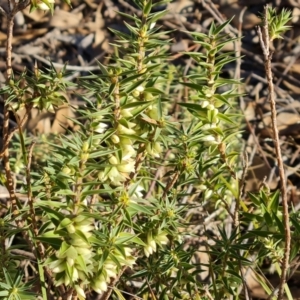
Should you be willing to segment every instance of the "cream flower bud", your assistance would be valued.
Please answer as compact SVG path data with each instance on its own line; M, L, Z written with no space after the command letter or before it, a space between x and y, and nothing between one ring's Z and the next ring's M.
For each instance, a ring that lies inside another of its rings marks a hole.
M127 117L128 118L133 116L130 110L131 109L122 109L120 113L122 117L126 118Z
M211 98L213 95L213 91L212 90L209 90L205 91L205 94L207 98Z
M118 163L118 160L115 156L111 156L109 159L110 164L115 165L119 164Z
M157 107L152 107L154 108L149 109L148 113L147 113L149 117L155 120L158 120L159 118L158 114L158 110Z
M73 268L72 277L72 281L74 282L78 280L79 276L78 277L78 272L76 268Z
M205 191L207 188L207 186L203 184L201 184L198 188L200 189L198 190Z
M67 227L67 231L70 233L75 233L76 229L73 224L69 224Z
M137 133L134 131L136 130L130 129L135 126L135 124L134 123L130 123L130 125L133 124L134 126L128 126L131 128L128 128L120 124L118 125L117 129L120 134L125 134L129 135Z
M70 283L70 279L68 275L66 274L64 278L64 283L67 287Z
M106 181L107 179L107 177L103 171L100 171L98 174L98 179L101 181Z
M213 193L213 191L211 190L206 190L204 197L205 200L209 199L211 197Z
M80 158L83 162L86 162L87 161L89 157L89 153L81 153Z
M158 152L158 154L162 152L162 148L160 143L159 142L155 142L153 147L156 152L157 154Z
M67 263L69 266L73 266L75 261L74 260L73 258L67 257Z
M215 108L215 106L211 104L210 103L207 107L208 110L214 110Z
M201 107L204 108L208 106L210 104L209 101L205 101L207 100L204 101L201 103Z
M90 146L89 147L89 142L88 141L84 141L82 146L82 150L83 152L87 152L88 151Z
M120 142L120 138L116 135L115 134L111 136L111 139L114 144L118 144Z
M62 173L66 175L69 175L71 173L71 169L67 166L66 166L62 169Z
M132 96L136 98L140 96L140 92L139 92L136 90L135 89L132 93Z

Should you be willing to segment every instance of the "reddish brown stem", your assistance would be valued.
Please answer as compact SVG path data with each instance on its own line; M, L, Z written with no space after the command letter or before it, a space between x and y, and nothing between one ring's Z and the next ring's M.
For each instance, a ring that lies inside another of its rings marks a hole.
M283 213L283 219L285 235L285 242L284 255L281 266L281 278L280 280L278 298L279 300L283 299L284 290L284 286L286 282L287 278L287 273L289 266L290 249L291 237L290 229L288 199L287 195L286 178L282 156L280 146L279 134L277 126L277 120L276 115L277 115L274 89L273 76L271 66L272 54L270 42L271 43L269 35L269 26L267 18L268 10L268 6L266 6L264 12L264 23L262 29L258 28L258 33L261 47L263 52L265 69L268 85L269 95L269 99L271 107L271 116L272 122L273 136L280 179Z

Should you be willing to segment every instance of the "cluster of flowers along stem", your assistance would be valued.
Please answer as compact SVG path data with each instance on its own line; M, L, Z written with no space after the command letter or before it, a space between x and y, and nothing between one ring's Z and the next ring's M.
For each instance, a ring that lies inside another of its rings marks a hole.
M127 208L132 204L137 203L142 196L143 187L142 183L136 186L136 182L140 165L146 158L159 159L163 151L160 135L163 125L163 117L159 111L159 102L160 92L151 86L152 90L147 87L149 76L149 68L153 68L151 59L147 58L147 63L145 54L150 31L154 28L152 23L147 24L147 14L143 13L143 20L135 30L138 36L136 48L138 55L136 60L132 60L129 54L126 58L131 64L131 72L122 72L122 68L113 66L108 68L102 66L103 75L100 83L107 86L102 89L109 91L97 104L96 117L90 117L90 122L86 128L86 136L77 150L81 159L72 163L71 157L61 170L62 175L68 177L67 181L74 184L78 187L79 195L74 203L74 207L84 207L87 203L85 197L81 197L80 194L83 178L79 178L79 173L84 173L91 160L94 152L105 148L108 154L99 157L100 162L97 173L93 172L100 187L109 186L119 192L117 208ZM76 208L76 216L66 217L54 232L65 231L64 241L52 257L47 261L47 265L55 275L55 285L73 286L81 298L85 298L83 290L89 287L100 294L107 291L108 284L112 278L116 278L124 266L132 268L137 258L137 254L133 255L132 244L124 243L115 247L114 242L121 235L129 231L134 236L133 228L120 230L110 241L103 242L103 246L95 250L93 232L97 231L94 218L80 216ZM148 257L157 251L157 246L162 247L169 242L167 230L161 229L147 230L146 234L141 234L144 254ZM126 77L128 73L132 73L134 78L129 81ZM111 244L108 256L107 251L105 244ZM120 223L123 215L120 214L116 222ZM127 92L128 86L133 84L134 88ZM128 191L134 188L134 192L129 195ZM121 83L127 81L127 85Z
M84 290L88 286L100 294L107 290L107 286L112 278L116 278L122 267L125 266L132 267L135 263L135 259L132 255L132 249L122 244L122 251L117 248L110 249L110 254L103 262L101 266L97 263L103 254L101 249L95 252L91 242L92 232L95 228L94 224L95 220L93 218L87 217L79 213L77 216L65 217L56 229L56 231L64 231L64 239L58 251L46 261L46 265L50 268L55 275L55 285L58 286L63 284L66 286L73 286L80 297L85 298ZM111 256L118 260L119 264L116 264L116 261L111 259Z

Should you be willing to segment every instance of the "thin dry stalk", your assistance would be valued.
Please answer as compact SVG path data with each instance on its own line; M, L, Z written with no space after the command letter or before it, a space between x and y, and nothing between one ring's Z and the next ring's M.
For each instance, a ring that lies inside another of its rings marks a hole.
M271 107L271 112L273 135L277 161L278 165L280 180L283 211L283 216L285 235L285 242L284 255L281 267L282 268L282 272L280 281L278 297L279 300L283 299L284 290L284 286L286 282L287 278L287 273L289 266L290 247L291 237L289 221L289 216L288 203L287 192L286 179L280 146L279 135L277 126L275 94L274 89L273 78L271 66L272 55L273 53L270 49L270 41L268 23L267 17L268 11L268 6L265 6L264 13L264 22L262 28L258 27L258 32L260 43L263 53L266 76L267 76L269 95L269 99Z
M17 217L19 213L17 202L17 198L15 193L14 184L13 178L10 166L9 157L9 139L11 136L9 133L9 105L5 100L4 107L3 134L3 139L4 143L3 156L4 167L6 176L6 186L9 192L13 212L15 217ZM6 54L6 76L7 84L10 80L12 75L12 44L13 36L14 18L17 11L17 7L15 2L8 1L8 11L6 15L7 19L7 31ZM22 220L16 218L16 222L18 227L22 227ZM13 7L11 9L11 3Z

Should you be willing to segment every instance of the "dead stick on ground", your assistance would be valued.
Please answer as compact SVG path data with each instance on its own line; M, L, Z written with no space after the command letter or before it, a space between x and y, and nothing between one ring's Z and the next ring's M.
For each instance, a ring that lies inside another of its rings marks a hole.
M279 300L283 299L284 287L287 277L287 272L289 267L290 245L291 236L289 222L289 216L287 194L286 180L283 161L280 146L279 135L277 125L275 95L274 89L273 78L271 67L271 61L273 52L270 48L270 43L268 17L268 6L266 6L264 10L264 20L262 28L258 27L258 33L261 47L263 52L265 69L266 74L268 83L269 97L271 108L271 113L274 143L275 147L280 179L281 187L281 191L283 211L283 215L285 234L285 244L284 255L281 267L281 278L279 287L278 298Z

